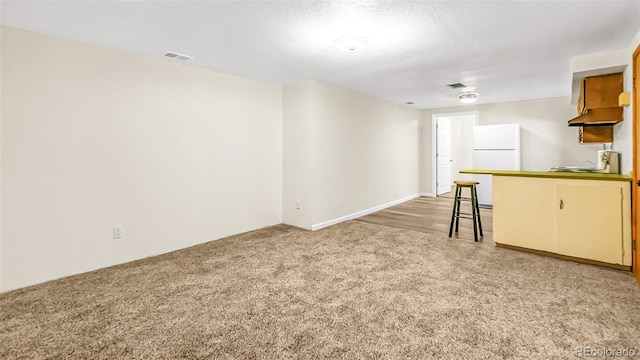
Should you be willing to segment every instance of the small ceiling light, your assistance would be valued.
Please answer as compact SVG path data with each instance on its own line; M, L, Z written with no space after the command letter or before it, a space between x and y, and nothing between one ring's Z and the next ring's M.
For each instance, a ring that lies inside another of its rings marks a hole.
M369 43L370 39L366 37L360 36L348 36L339 38L334 41L334 45L338 48L344 51L355 51L360 50L366 47Z
M460 103L472 103L476 102L478 97L478 93L463 93L458 96Z

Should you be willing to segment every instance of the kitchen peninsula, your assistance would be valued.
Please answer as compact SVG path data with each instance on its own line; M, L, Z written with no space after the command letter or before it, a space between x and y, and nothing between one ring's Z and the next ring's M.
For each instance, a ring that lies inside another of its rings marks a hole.
M618 174L566 172L524 171L478 170L471 169L459 171L465 174L493 175L493 238L496 246L527 251L549 256L621 269L630 270L631 262L631 220L630 177Z

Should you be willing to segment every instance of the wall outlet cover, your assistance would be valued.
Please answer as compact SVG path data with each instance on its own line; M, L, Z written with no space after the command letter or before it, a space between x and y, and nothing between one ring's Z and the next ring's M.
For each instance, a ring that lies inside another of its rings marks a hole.
M117 239L122 238L123 230L123 226L119 225L117 225L113 227L113 239Z

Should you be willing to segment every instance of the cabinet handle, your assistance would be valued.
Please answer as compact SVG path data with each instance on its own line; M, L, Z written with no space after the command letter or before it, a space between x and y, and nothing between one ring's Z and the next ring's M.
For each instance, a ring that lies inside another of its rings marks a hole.
M564 208L564 204L563 200L560 200L560 209L563 209Z

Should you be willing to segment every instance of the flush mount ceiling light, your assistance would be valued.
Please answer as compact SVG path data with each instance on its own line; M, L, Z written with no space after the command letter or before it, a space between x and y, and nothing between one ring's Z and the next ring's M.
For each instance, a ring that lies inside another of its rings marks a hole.
M458 96L460 103L472 103L476 102L478 97L478 93L463 93Z
M360 50L366 47L369 43L370 39L366 37L362 36L347 36L338 38L334 41L334 45L338 48L344 51L355 51Z

